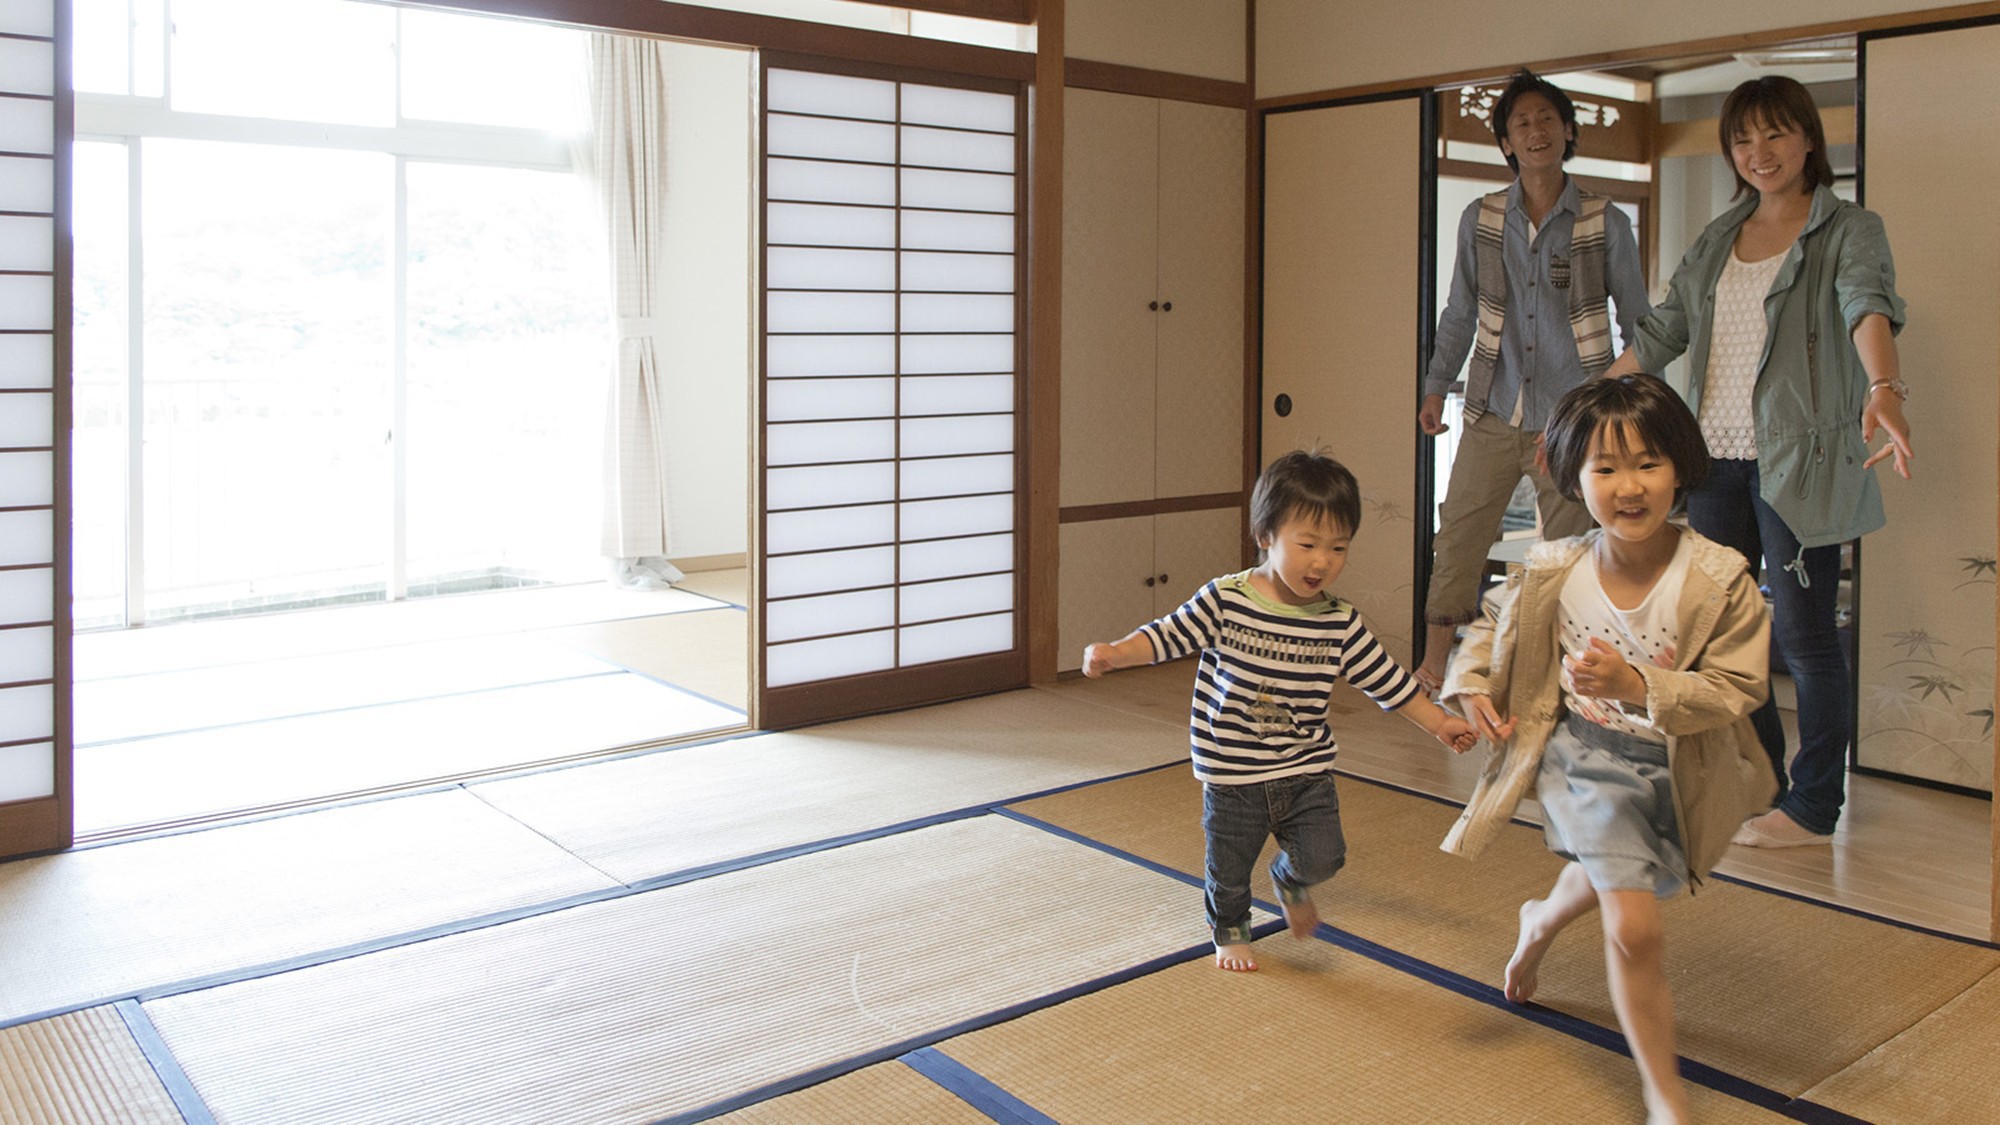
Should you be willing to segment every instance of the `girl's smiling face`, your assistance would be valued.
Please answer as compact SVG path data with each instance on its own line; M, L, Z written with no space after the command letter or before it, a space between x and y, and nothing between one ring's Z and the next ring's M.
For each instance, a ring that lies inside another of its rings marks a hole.
M1259 541L1266 554L1266 560L1255 572L1267 580L1280 600L1289 605L1304 605L1324 597L1344 568L1352 533L1329 518L1309 519L1295 512L1287 515L1274 533Z
M1611 426L1601 427L1593 437L1581 470L1579 484L1585 506L1607 535L1634 543L1649 539L1666 525L1679 485L1678 473L1672 460L1664 454L1648 448L1642 435L1629 425L1618 423L1615 432Z

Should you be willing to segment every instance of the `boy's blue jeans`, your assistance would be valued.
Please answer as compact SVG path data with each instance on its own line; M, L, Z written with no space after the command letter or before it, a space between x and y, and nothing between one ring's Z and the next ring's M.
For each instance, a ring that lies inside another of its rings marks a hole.
M1239 785L1204 783L1203 827L1206 839L1205 890L1208 922L1218 946L1250 943L1251 872L1267 839L1275 834L1281 850L1269 870L1280 896L1295 899L1312 886L1331 878L1345 863L1345 844L1332 772L1320 772Z

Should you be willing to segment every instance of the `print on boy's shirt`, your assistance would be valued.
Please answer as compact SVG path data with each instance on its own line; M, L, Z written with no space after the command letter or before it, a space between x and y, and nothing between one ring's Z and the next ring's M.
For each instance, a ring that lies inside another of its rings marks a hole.
M1259 683L1254 701L1249 709L1249 718L1255 725L1260 735L1269 736L1291 731L1297 725L1292 710L1273 698L1271 682L1267 680Z
M1224 621L1222 628L1222 647L1233 651L1248 659L1283 664L1326 664L1334 660L1341 647L1337 640L1324 637L1302 637L1277 633L1234 621Z

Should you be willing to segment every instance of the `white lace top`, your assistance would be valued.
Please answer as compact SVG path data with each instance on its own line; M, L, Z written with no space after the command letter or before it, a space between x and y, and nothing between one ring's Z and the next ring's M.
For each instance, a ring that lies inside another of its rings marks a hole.
M1757 262L1745 263L1732 250L1716 286L1715 309L1708 364L1699 411L1700 429L1713 458L1754 460L1758 457L1752 397L1768 328L1763 303L1787 254L1781 253Z

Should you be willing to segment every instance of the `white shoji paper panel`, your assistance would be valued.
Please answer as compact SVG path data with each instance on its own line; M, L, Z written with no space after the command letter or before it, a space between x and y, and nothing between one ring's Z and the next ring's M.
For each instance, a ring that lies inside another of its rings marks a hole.
M1014 614L1003 614L908 627L901 629L901 664L906 666L1009 650L1014 645Z
M767 613L767 641L774 643L889 627L895 624L896 591L891 588L770 602Z
M773 687L830 679L889 669L896 665L894 632L872 633L771 645L766 649L766 684Z
M767 559L766 567L766 596L771 599L888 585L896 581L896 549L891 547L874 548Z
M905 586L901 588L900 622L907 624L1013 609L1015 580L1011 573Z
M907 582L1006 571L1012 568L1014 557L1014 540L1012 534L1004 534L907 544L901 548L902 578Z
M901 466L901 495L907 499L967 495L980 493L1011 492L1015 482L1015 458L1009 454L986 456L925 459L903 462Z
M892 543L896 540L896 513L894 505L884 505L807 510L769 514L766 523L766 550L772 556L810 551L821 552L829 550Z
M864 464L825 465L767 470L765 484L766 509L770 511L819 506L890 501L896 499L897 477L895 464L886 461Z

